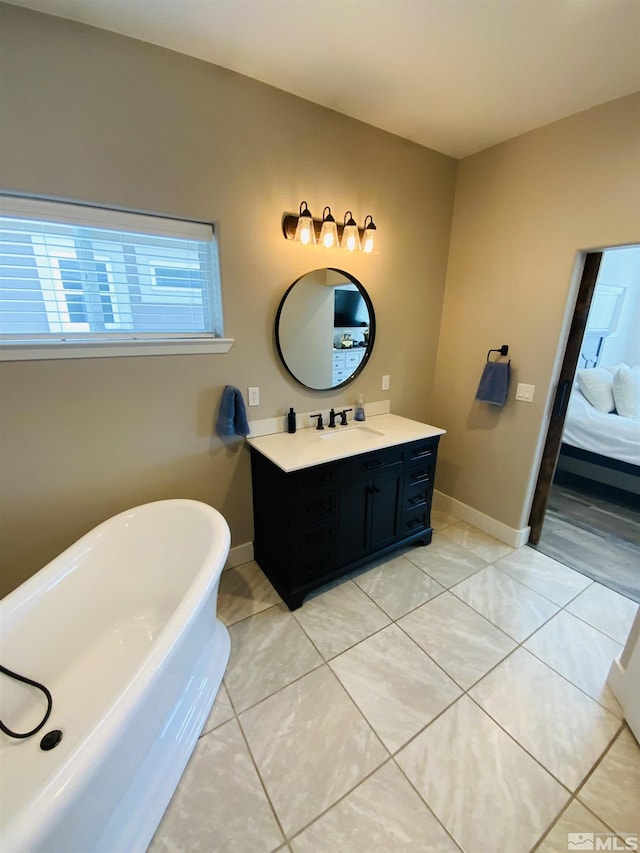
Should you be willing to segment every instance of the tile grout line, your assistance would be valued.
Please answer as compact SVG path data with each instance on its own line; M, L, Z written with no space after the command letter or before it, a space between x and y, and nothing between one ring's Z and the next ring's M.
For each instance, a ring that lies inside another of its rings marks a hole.
M290 682L273 693L245 709L240 713L236 711L235 704L227 687L227 691L232 708L250 757L268 801L271 809L276 818L277 824L285 840L285 845L299 835L306 829L335 807L339 803L352 793L383 766L392 761L407 781L416 792L422 802L443 830L454 842L459 849L462 850L446 827L435 814L395 760L395 755L411 741L413 737L406 742L393 754L382 740L368 718L352 696L346 687L340 680L336 673L331 669L330 662L376 634L386 629L391 625L396 625L412 642L416 642L397 624L397 619L393 620L389 614L363 590L358 587L377 608L391 621L367 636L330 658L326 659L325 658L305 630L303 625L296 619L298 624L323 659L321 664ZM328 806L325 810L292 836L287 836L278 817L274 806L267 792L265 783L260 772L246 737L240 718L240 714L253 708L270 698L276 695L290 685L300 680L310 673L322 667L326 666L348 697L380 743L387 754L388 758L375 768L335 802ZM416 734L420 734L424 730L454 704L461 697L458 696L444 708ZM453 678L416 643L418 649L430 659L443 673L446 677L450 680L460 689L462 689ZM279 605L275 604L270 607L249 615L244 619L249 619L262 613ZM443 587L443 589L433 597L420 605L427 603L447 591L447 587ZM356 582L351 579L348 581L353 583L357 586ZM295 611L291 612L295 619ZM399 619L408 614L402 614ZM237 624L243 619L231 624ZM279 847L278 850L283 848Z
M607 822L602 817L598 815L578 797L579 792L584 788L599 765L604 761L610 750L621 734L625 727L625 721L623 720L618 730L613 736L602 753L573 792L569 800L565 806L549 826L540 837L532 849L531 853L536 851L569 808L573 803L577 802L606 827L614 836L621 837L618 832L613 830Z
M555 602L550 602L559 608L556 612L549 617L543 622L530 634L526 636L523 640L519 641L514 637L508 634L493 622L462 599L453 592L453 587L449 588L444 587L441 592L439 592L434 596L406 613L394 620L384 610L366 591L358 587L377 608L381 610L385 617L391 620L387 625L382 626L374 631L370 634L363 638L355 642L341 651L336 654L329 657L325 657L320 650L313 641L311 637L304 628L304 626L296 619L299 625L322 659L324 663L329 664L329 662L351 650L366 640L387 628L391 624L396 624L410 640L416 644L416 645L437 667L463 691L463 695L473 688L488 675L492 672L499 666L509 657L516 651L520 648L527 652L533 656L553 672L582 693L588 698L595 703L601 708L608 713L617 718L617 716L603 706L595 699L588 694L577 685L572 682L561 673L556 670L545 661L540 658L533 652L528 649L524 648L524 643L526 642L545 626L563 610L564 610L566 605L564 606L559 605ZM397 625L398 621L404 617L404 616L408 615L416 610L434 600L443 594L445 592L451 592L460 601L471 609L476 613L489 624L501 632L512 641L516 643L516 647L509 652L504 656L471 685L466 689L465 689L434 659L413 639L401 625ZM294 683L304 677L311 672L316 670L316 669L320 668L321 664L317 666L310 670L306 673L302 675L297 677L287 684L255 703L242 710L241 714L242 713L247 710L254 707L264 701L271 696L275 695L282 690L287 686ZM264 612L269 609L273 607L279 606L279 604L275 604L270 607L256 613L252 614L245 619L247 619ZM587 587L575 596L573 600L572 598L567 604L571 603L580 594L591 586L590 583ZM420 730L422 731L430 725L437 717L432 720L425 726ZM595 626L591 626L590 623L584 622L584 620L580 620L596 630ZM351 582L358 586L356 582L351 579L346 582ZM295 619L295 611L292 611L292 615L293 615ZM354 701L351 695L350 693L349 695L353 702ZM356 706L360 711L359 707L356 702ZM454 703L450 703L449 707ZM504 575L508 573L503 572ZM430 578L434 581L436 579ZM531 589L530 586L526 588ZM614 638L609 637L610 640ZM368 720L366 721L371 725ZM458 584L454 584L455 587ZM523 586L527 586L524 583ZM440 714L436 715L440 717ZM477 570L482 571L483 569ZM243 620L237 620L240 621L245 621ZM422 568L418 566L417 568ZM514 580L518 579L512 578ZM604 636L609 636L605 634ZM462 583L463 581L458 582ZM417 735L412 736L416 737ZM519 581L516 582L520 583Z
M277 825L284 840L284 845L288 845L288 838L268 791L266 785L249 744L247 737L241 722L240 718L237 714L235 718L243 740L253 766L256 773L265 797L268 803Z
M227 691L233 713L233 717L237 720L246 746L249 751L254 768L257 773L272 811L276 818L277 824L280 829L285 840L284 844L277 848L279 850L287 846L288 841L296 837L303 831L329 811L336 805L348 796L382 767L391 761L396 765L402 774L416 792L431 814L433 814L432 810L416 789L397 763L395 759L398 753L423 732L437 719L457 702L462 695L468 695L469 691L472 689L491 672L502 663L519 648L524 648L524 644L526 642L556 616L562 611L565 611L593 629L599 631L602 635L616 642L620 642L570 611L565 608L596 582L591 578L589 584L563 605L559 605L538 591L514 577L507 572L502 571L502 573L549 601L559 609L542 623L529 635L519 642L514 638L509 635L493 622L466 602L459 598L453 590L453 587L483 570L484 569L477 569L465 578L450 587L446 586L436 579L431 576L426 569L414 563L407 557L408 562L419 569L434 582L439 584L443 588L435 595L394 619L384 609L367 591L359 587L356 580L352 579L355 586L383 613L386 618L390 620L388 624L383 626L345 649L330 657L325 657L320 651L300 622L296 619L297 623L314 648L318 653L322 659L322 663L280 688L258 702L243 709L242 713L256 706L266 699L276 695L288 686L300 680L310 673L315 671L324 665L331 672L365 721L382 745L389 757L379 765L334 803L317 816L304 827L289 838L285 834L272 803L266 791L264 782L255 762L253 755L249 747L248 742L240 721L240 715L237 711L227 687ZM329 662L336 658L354 648L361 643L393 624L397 626L416 646L433 663L463 692L449 704L417 733L393 753L384 744L366 716L331 667ZM398 625L399 620L432 601L441 596L443 592L450 592L460 601L471 609L490 625L501 632L516 644L515 648L513 649L465 690L455 679L416 642L404 629L401 625ZM620 735L626 723L622 720L617 730L598 759L591 768L578 787L573 792L565 785L560 780L556 780L570 795L569 801L554 819L536 844L533 849L539 846L552 828L560 819L574 800L578 799L578 793L586 784L588 780L596 769L604 759L612 746ZM547 773L554 779L557 779L544 765L533 756L481 706L470 695L469 697L483 713L487 714L494 723ZM553 672L558 675L610 714L612 713L605 708L596 700L544 661L539 658L535 654L527 649L523 649L538 659L543 665L548 667ZM280 602L268 606L247 616L237 620L230 625L249 619L274 607L279 606ZM434 817L442 827L449 837L453 838L449 832L434 814ZM210 734L217 730L223 723L222 723L212 729L203 736ZM606 821L604 821L588 809L593 814L607 826ZM489 562L484 568L494 564ZM474 552L469 552L478 557ZM464 548L465 546L455 543ZM578 800L583 807L582 801ZM295 619L295 612L292 613ZM453 839L457 846L457 842Z

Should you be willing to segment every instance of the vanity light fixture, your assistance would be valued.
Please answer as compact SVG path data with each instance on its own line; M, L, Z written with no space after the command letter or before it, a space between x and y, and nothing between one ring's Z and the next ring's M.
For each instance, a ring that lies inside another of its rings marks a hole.
M360 238L357 225L350 210L345 213L341 244L341 248L346 249L352 252L361 249Z
M371 215L367 215L364 221L364 234L362 240L362 251L365 253L372 253L375 247L376 239L376 232L377 230ZM368 225L366 220L370 220Z
M294 240L303 244L315 244L316 242L314 223L311 213L308 208L306 201L300 203L300 210L295 232Z
M320 243L326 248L333 248L339 246L337 227L335 219L332 215L330 207L326 206L323 211L323 217L320 235Z
M365 218L364 227L359 227L355 221L351 211L345 212L344 223L336 223L329 206L324 207L322 220L313 218L306 201L302 201L298 214L285 213L282 222L282 228L285 238L305 245L319 244L326 248L341 248L352 252L361 251L368 254L376 251L376 227L370 214Z

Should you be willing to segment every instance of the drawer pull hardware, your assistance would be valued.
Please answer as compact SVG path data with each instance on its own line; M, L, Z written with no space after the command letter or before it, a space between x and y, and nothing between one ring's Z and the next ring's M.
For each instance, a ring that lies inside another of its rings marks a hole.
M366 464L366 468L369 470L376 469L382 467L385 463L381 460L377 460Z
M422 471L411 474L411 479L415 482L421 482L425 481L429 479L429 473Z
M305 512L306 516L308 517L331 510L331 504L327 502L323 502L321 503L317 503L307 508Z
M412 459L418 459L427 457L432 455L432 451L430 449L428 450L424 450L412 453Z
M322 483L330 483L334 480L332 474L327 474L319 478L315 477L311 478L311 477L305 479L304 482L305 487L313 488L317 486Z
M415 519L407 523L407 527L410 529L414 529L415 528L424 526L424 522L423 521L418 519Z
M426 499L424 495L418 495L409 499L409 503L413 506L415 506L421 504L426 503Z
M332 538L332 531L324 529L326 530L314 531L305 535L305 541L310 544L323 541L328 540Z

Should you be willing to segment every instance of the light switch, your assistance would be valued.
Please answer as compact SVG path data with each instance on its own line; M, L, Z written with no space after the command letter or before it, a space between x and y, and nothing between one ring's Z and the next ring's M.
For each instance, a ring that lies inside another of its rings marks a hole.
M534 385L518 383L516 391L515 399L521 401L532 402L534 397L535 387Z

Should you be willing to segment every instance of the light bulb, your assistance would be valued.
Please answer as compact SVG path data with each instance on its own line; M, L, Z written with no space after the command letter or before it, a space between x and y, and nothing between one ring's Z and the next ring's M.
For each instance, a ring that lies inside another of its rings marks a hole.
M305 201L300 204L300 211L295 233L294 240L304 245L315 244L315 233L313 219Z
M370 215L365 218L364 225L364 232L362 244L362 251L365 253L372 253L375 247L377 229ZM371 221L367 225L367 220Z
M355 221L353 218L351 211L346 211L344 218L344 224L342 237L341 248L345 249L352 252L360 249L360 239L358 229Z
M312 239L311 234L312 228L310 227L311 223L303 220L300 230L299 235L299 242L306 245L310 243Z
M328 249L338 246L338 241L337 228L335 220L331 213L330 207L326 206L323 211L323 219L320 236L320 241L323 246ZM325 211L329 212L325 215Z

